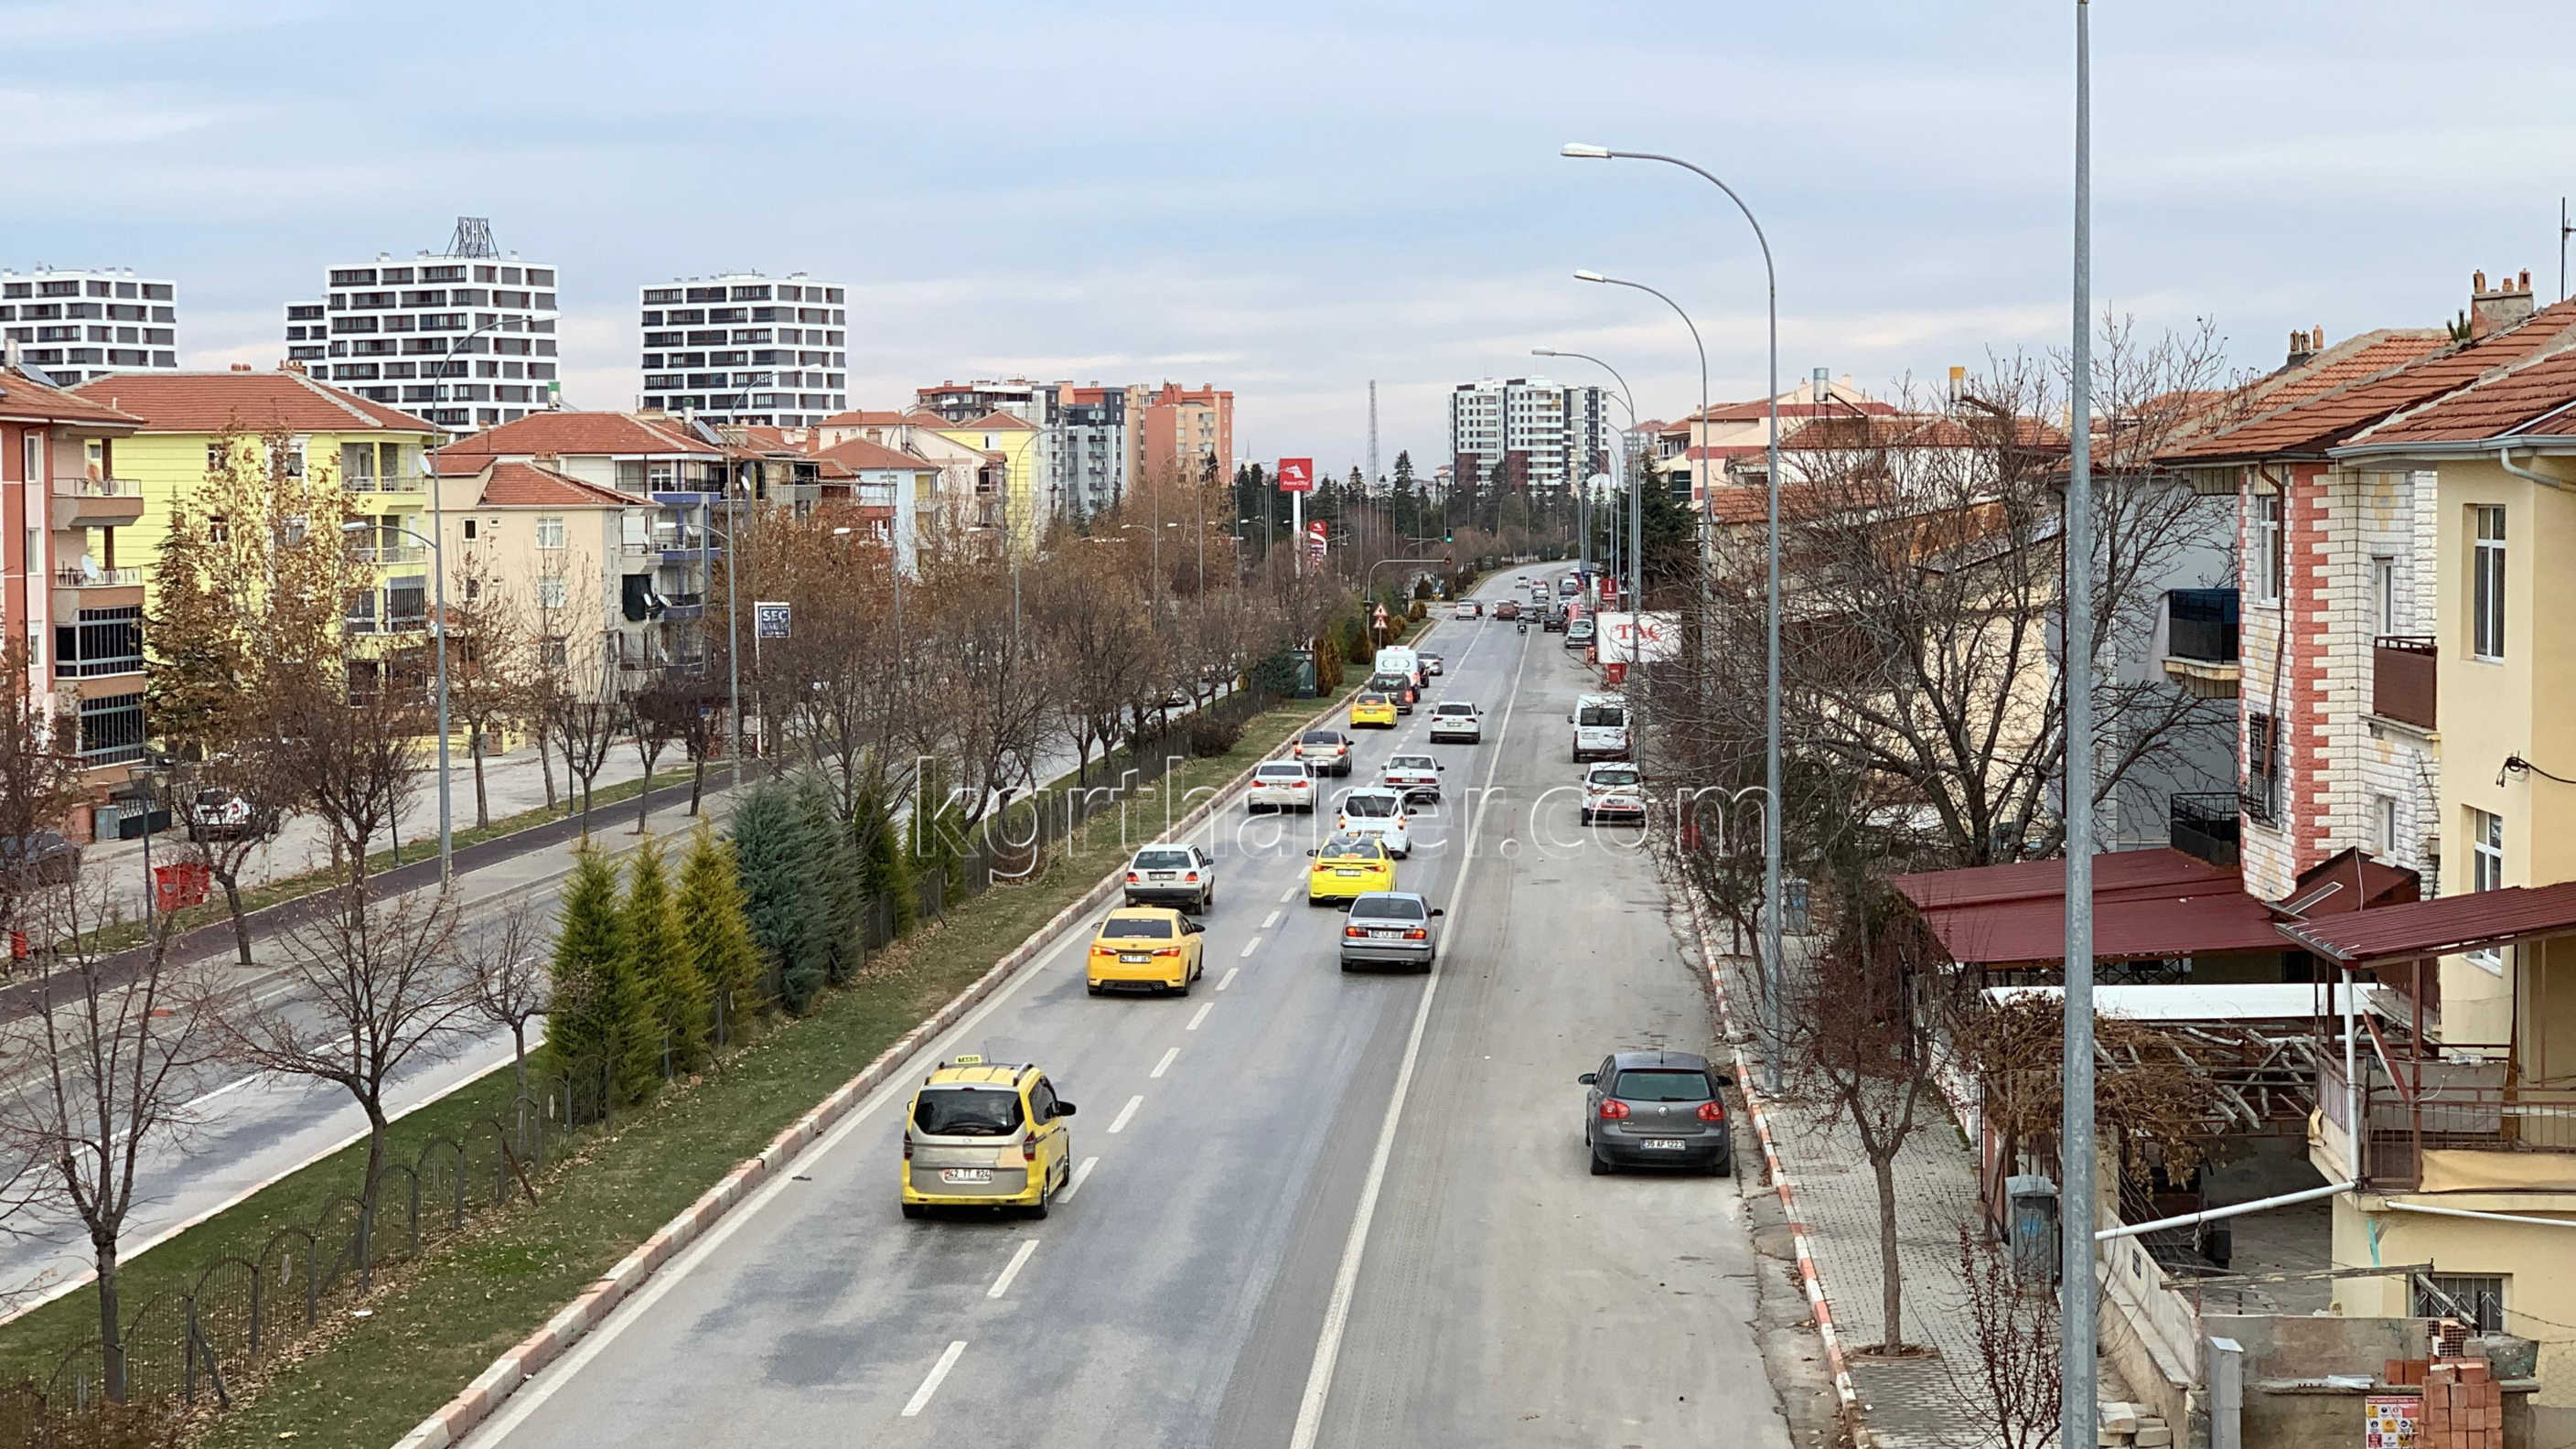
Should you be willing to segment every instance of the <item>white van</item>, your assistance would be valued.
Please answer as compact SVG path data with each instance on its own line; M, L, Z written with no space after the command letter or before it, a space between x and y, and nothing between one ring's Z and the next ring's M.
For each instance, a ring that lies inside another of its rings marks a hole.
M1573 727L1572 758L1577 764L1592 760L1630 758L1630 732L1628 712L1623 695L1605 694L1579 694L1568 718Z
M1381 675L1393 673L1403 674L1412 680L1418 689L1423 682L1420 662L1415 649L1399 646L1388 646L1377 650L1372 673Z

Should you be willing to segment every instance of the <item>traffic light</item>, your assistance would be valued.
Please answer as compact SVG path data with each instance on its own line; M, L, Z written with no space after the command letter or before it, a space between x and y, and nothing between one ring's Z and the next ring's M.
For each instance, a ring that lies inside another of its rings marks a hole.
M1454 530L1444 528L1444 544L1450 543L1454 543Z

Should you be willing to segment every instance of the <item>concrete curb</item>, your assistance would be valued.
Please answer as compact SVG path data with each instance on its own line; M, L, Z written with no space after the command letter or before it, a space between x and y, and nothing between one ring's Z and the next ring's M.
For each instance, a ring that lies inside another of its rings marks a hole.
M1696 896L1685 883L1673 883L1688 908L1692 929L1710 980L1737 1080L1777 1196L1790 1229L1800 1280L1822 1343L1844 1419L1858 1449L1866 1449L1873 1442L1861 1420L1861 1406L1813 1250L1810 1232L1798 1213L1793 1180L1778 1155L1764 1101L1754 1086L1753 1068L1735 1039L1737 1034L1725 980Z
M444 1449L459 1443L523 1385L604 1320L659 1269L768 1180L791 1166L800 1153L881 1086L925 1043L942 1034L1036 957L1059 932L1118 893L1124 869L1117 869L1056 914L963 991L898 1040L616 1264L534 1333L497 1359L447 1403L398 1441L393 1449ZM1175 835L1194 829L1248 783L1252 770L1343 707L1339 697L1290 733L1289 740L1261 756L1170 825L1164 834Z

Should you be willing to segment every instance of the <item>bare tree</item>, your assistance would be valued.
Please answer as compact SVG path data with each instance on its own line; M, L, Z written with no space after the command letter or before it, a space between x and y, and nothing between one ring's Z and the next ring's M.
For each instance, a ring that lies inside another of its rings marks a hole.
M1152 692L1159 651L1136 588L1104 548L1064 552L1044 576L1034 612L1044 648L1061 681L1066 729L1077 750L1078 778L1085 780L1094 749L1105 755L1115 744L1130 706Z
M90 1243L108 1396L121 1403L127 1393L120 1293L120 1244L146 1170L145 1156L186 1124L187 1070L204 1056L206 1020L188 983L170 960L170 917L157 917L139 965L109 962L93 943L108 914L76 880L47 889L38 914L54 944L37 953L43 969L28 1010L7 1023L6 1114L0 1120L22 1188L36 1193L35 1202L77 1218Z
M462 953L470 988L472 1010L484 1020L513 1032L513 1066L518 1097L528 1096L527 1066L528 1032L531 1023L548 1012L553 998L548 946L524 899L513 902L496 924L474 934Z
M367 1164L359 1203L371 1217L380 1183L389 1118L385 1105L387 1088L404 1067L452 1034L477 1001L473 981L456 959L458 909L454 899L425 891L370 901L361 882L336 887L322 913L285 936L281 971L286 989L257 996L238 988L211 997L210 1023L226 1054L255 1069L331 1082L345 1088L369 1122Z
M353 654L345 664L345 683L337 689L319 678L283 684L273 706L279 746L274 757L278 777L325 825L354 885L364 885L373 840L397 831L400 817L421 785L427 758L420 738L430 727L418 659L408 653L374 658Z
M548 634L540 647L540 663L532 676L535 719L563 757L569 794L577 794L583 827L587 831L595 782L614 744L626 710L596 636L585 634Z
M448 690L451 719L466 730L475 791L476 826L491 824L484 762L491 738L515 719L526 716L534 640L523 604L489 558L469 545L459 555L449 580L447 633L451 639Z
M187 767L177 803L187 832L181 858L202 865L222 889L234 933L237 959L243 966L253 963L251 935L242 893L243 878L251 863L272 843L301 790L297 772L284 767L277 735L264 733L235 737L228 748Z
M2006 1252L1963 1223L1958 1226L1958 1262L1963 1291L1962 1314L1970 1328L1977 1358L1966 1367L1947 1365L1990 1428L1990 1441L2001 1449L2044 1449L2058 1440L2062 1355L2053 1294L2020 1280Z

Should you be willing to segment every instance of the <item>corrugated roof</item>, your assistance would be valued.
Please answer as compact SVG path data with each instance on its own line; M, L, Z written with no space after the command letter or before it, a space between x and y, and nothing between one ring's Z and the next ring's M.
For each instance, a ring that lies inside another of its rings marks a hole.
M2576 881L2541 887L2510 887L2377 908L2315 920L2283 922L2277 928L2281 937L2342 966L2362 966L2400 962L2511 943L2517 940L2576 933Z
M1979 903L2061 897L2064 890L2065 862L2059 858L1895 876L1893 885L1921 910L1937 910ZM2096 900L2118 897L2129 891L2161 891L2174 886L2238 882L2238 873L2168 848L2100 853L2093 859Z
M2094 952L2099 960L2157 959L2281 949L2270 909L2243 891L2239 873L2162 848L2099 854L2094 859ZM1899 876L1893 883L1918 909L1953 960L1964 965L2043 965L2063 963L2065 929L2065 861L2047 860Z
M70 390L142 419L144 433L218 434L233 429L254 432L277 427L295 433L395 432L430 435L441 430L423 419L318 382L299 372L216 371L212 372L163 371L123 373L81 384Z
M22 369L0 364L0 419L39 424L78 424L113 432L131 431L142 426L142 418L30 376Z

